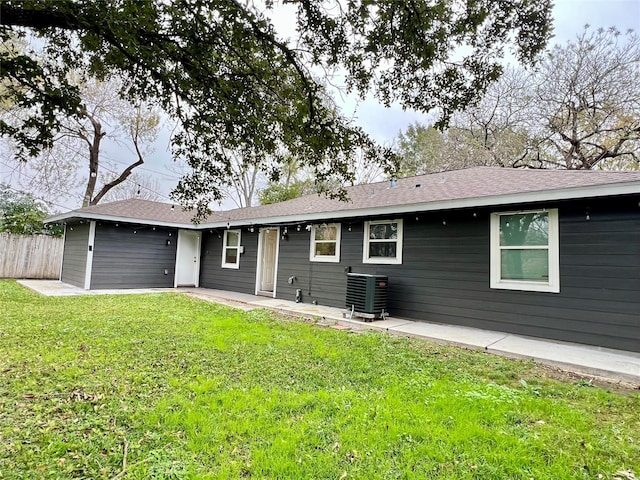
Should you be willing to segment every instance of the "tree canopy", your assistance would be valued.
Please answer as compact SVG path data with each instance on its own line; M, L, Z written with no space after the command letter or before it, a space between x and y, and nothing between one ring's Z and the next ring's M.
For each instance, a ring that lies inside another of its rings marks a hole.
M600 165L621 166L634 164L638 168L640 157L640 55L640 37L633 31L622 33L614 28L592 31L586 30L574 40L562 46L555 45L541 65L541 75L537 77L533 112L543 128L538 134L542 136L536 153L539 164L571 169L590 169Z
M506 45L511 45L518 59L530 63L542 51L551 33L551 0L514 0L502 3L491 0L446 0L403 2L393 0L333 2L295 1L285 2L295 10L296 30L291 41L279 35L269 17L276 14L273 0L265 0L263 8L235 0L182 0L171 2L156 0L4 0L0 5L1 38L4 43L31 33L43 45L45 61L37 61L32 51L17 54L9 49L1 49L2 72L1 105L6 99L31 111L18 125L0 120L0 134L12 136L25 159L50 146L63 118L83 108L79 90L67 77L71 69L81 70L86 76L101 79L115 75L123 79L120 95L128 100L149 102L163 109L177 124L172 139L173 156L186 160L193 170L180 183L173 195L184 204L196 206L202 214L210 200L220 198L217 186L230 172L223 151L247 152L247 156L268 155L276 159L291 155L302 158L322 184L333 184L333 178L349 179L354 175L349 162L357 151L374 158L392 158L391 151L377 147L362 129L356 127L328 105L326 91L313 72L339 71L345 78L346 89L363 97L370 93L387 105L398 101L403 107L426 112L437 108L443 123L457 110L471 104L501 73L500 61Z
M640 71L640 37L631 30L623 34L614 28L593 30L587 28L573 40L550 49L535 69L508 68L500 79L491 85L481 100L454 115L447 130L440 132L429 126L413 125L396 138L396 150L402 158L400 170L407 175L477 165L486 165L541 168L586 169L598 168L635 169L640 167Z
M50 200L62 197L66 198L80 186L84 187L82 206L94 205L102 200L122 196L127 190L137 192L140 175L136 175L138 182L134 177L134 170L144 163L145 156L153 150L151 146L157 137L160 126L160 111L144 103L133 105L115 95L121 82L116 78L105 81L90 80L82 82L74 80L77 76L74 70L69 76L80 91L82 105L74 114L60 120L59 132L52 140L51 147L42 151L40 155L29 159L27 173L20 177L28 180L20 184L30 191L36 191ZM15 123L30 113L28 109L21 109L14 106L4 112L5 121ZM109 161L103 153L108 146L121 148L118 154L119 163ZM16 147L8 141L8 152L15 153ZM25 167L18 158L16 168ZM144 195L148 197L151 191L147 189ZM114 188L118 189L117 193L110 195Z
M64 227L60 225L53 224L43 225L44 219L50 215L47 205L28 194L16 191L11 188L7 185L0 183L0 232L5 232L22 235L44 234L58 236L62 235Z

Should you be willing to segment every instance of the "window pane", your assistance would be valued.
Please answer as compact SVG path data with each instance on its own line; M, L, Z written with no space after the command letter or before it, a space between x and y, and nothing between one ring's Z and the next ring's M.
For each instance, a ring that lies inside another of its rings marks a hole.
M376 242L369 244L369 257L379 257L396 258L396 242Z
M227 238L227 246L238 246L238 233L236 232L228 231L226 232Z
M317 226L315 229L315 240L336 240L337 236L337 226Z
M235 264L237 263L237 259L238 249L236 248L228 248L226 249L225 258L225 263L230 264Z
M396 239L398 227L397 223L373 224L373 223L369 225L369 239Z
M315 246L315 256L336 256L336 242L328 242L326 243L317 243Z
M548 245L549 232L549 225L548 212L507 215L500 215L500 246L506 246Z
M523 249L501 250L501 278L504 280L522 280L548 282L549 276L548 250L544 249L529 250Z

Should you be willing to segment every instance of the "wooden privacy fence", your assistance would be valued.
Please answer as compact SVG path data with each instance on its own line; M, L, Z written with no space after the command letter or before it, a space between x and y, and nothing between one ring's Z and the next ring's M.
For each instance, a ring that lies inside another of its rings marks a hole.
M0 278L23 278L46 279L59 279L62 259L64 239L60 237L54 237L43 235L26 236L0 233Z

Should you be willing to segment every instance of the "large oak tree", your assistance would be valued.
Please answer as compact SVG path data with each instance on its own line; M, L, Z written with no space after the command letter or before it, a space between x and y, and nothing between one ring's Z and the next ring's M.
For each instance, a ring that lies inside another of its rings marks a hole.
M573 40L553 47L535 69L508 68L498 81L491 85L481 100L453 116L448 129L441 133L430 126L412 125L396 139L396 150L402 158L401 172L412 174L481 165L540 168L582 169L640 169L640 81L640 38L633 30L622 34L616 28L592 30L587 29Z
M124 79L122 97L155 103L178 123L172 139L174 156L186 159L193 171L179 183L174 195L187 206L196 204L202 214L209 200L218 198L220 181L231 173L223 151L270 155L273 159L293 155L302 158L322 184L332 185L335 178L352 178L351 157L362 150L371 157L392 155L374 145L367 135L328 106L322 85L311 74L319 69L338 70L344 76L347 89L363 97L370 93L387 105L395 103L425 112L437 108L444 122L455 111L470 104L500 75L503 52L510 45L519 59L529 63L542 51L550 35L550 0L434 0L430 1L350 0L327 2L296 0L285 2L294 8L297 31L290 42L280 36L269 19L280 12L272 0L266 0L262 6L236 0L112 0L5 0L0 4L1 40L27 34L35 35L44 47L47 61L38 63L30 53L2 57L2 95L9 95L16 104L33 112L19 126L0 121L0 134L13 136L25 158L49 147L63 117L75 114L82 105L78 90L68 80L68 71L77 68L94 77L118 76Z

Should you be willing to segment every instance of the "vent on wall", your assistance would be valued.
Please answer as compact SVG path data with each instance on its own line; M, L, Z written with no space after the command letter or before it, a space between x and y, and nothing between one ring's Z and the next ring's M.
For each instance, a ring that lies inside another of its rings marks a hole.
M367 318L379 318L384 317L387 313L387 303L388 277L384 275L376 275L353 273L348 273L347 278L346 307L350 311L355 315Z

